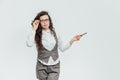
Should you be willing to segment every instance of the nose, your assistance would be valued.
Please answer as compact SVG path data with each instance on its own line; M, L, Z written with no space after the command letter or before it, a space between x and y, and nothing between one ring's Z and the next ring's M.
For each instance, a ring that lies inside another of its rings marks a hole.
M45 24L46 24L45 20L44 23Z

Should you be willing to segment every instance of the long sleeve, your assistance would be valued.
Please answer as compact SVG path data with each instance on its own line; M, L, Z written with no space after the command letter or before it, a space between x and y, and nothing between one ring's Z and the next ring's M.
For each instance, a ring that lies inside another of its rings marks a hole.
M35 31L33 30L31 30L29 35L27 37L26 44L28 47L32 47L33 46L35 42L34 39L35 35Z
M58 36L58 47L61 52L63 52L70 48L71 46L70 41L64 42L61 36L59 34Z

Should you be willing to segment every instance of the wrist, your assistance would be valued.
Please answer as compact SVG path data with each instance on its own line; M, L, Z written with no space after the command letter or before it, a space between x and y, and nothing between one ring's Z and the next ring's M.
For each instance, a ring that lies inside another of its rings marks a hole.
M70 45L72 45L74 41L73 39L70 41Z
M36 31L34 27L31 29L34 31Z

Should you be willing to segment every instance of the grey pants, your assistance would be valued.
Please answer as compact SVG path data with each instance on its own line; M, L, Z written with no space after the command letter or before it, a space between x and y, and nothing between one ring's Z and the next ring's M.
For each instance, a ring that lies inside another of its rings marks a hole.
M41 80L58 80L60 71L60 61L58 64L54 65L49 65L51 66L44 65L38 61L37 60L36 70L36 74L38 79Z

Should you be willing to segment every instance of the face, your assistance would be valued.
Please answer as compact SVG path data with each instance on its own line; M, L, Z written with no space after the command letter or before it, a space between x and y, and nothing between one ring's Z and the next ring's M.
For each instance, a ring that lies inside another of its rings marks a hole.
M40 23L43 29L45 29L45 30L49 28L50 24L49 18L48 15L44 15L40 17Z

